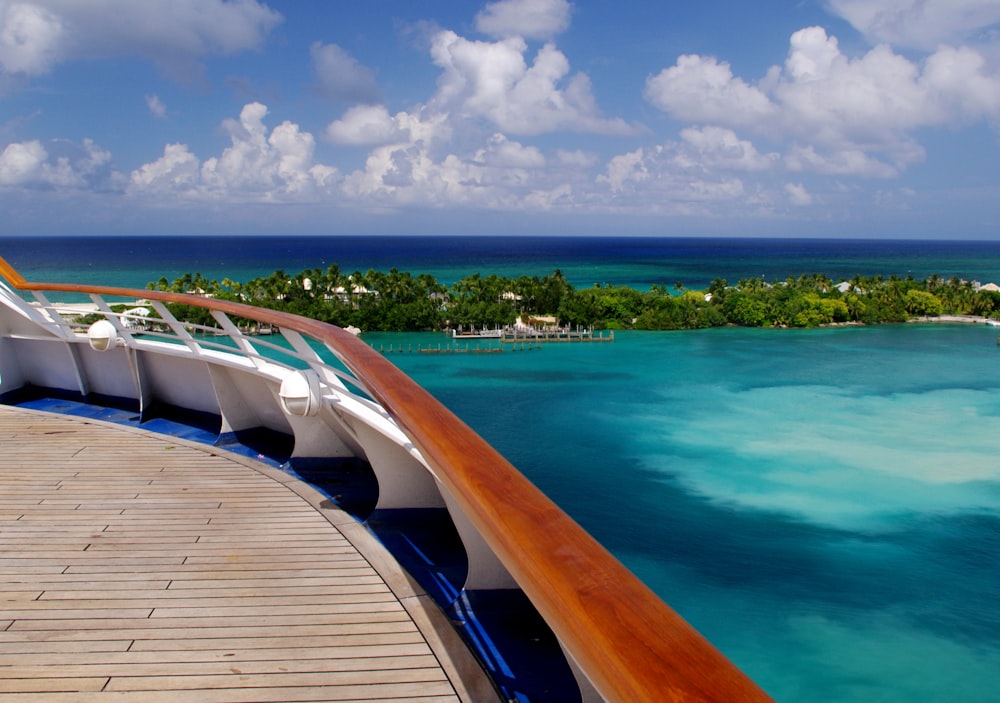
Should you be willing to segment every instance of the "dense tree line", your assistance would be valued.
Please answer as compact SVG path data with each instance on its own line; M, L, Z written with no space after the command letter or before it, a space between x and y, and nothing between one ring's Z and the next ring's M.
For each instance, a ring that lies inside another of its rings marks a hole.
M370 271L345 274L335 264L326 269L312 268L290 276L281 270L246 282L207 280L199 274L186 274L170 282L165 277L146 286L150 289L192 293L295 313L345 327L351 325L367 331L410 331L511 325L518 317L553 316L564 326L584 326L602 329L688 329L732 325L756 327L812 327L837 323L883 323L944 314L977 315L1000 318L1000 293L957 278L861 277L836 283L822 274L803 275L775 283L758 278L741 279L733 286L723 279L715 279L706 290L688 290L679 282L672 289L654 284L648 292L625 286L600 285L579 289L569 284L558 269L548 276L511 278L473 274L447 287L428 274L415 275L393 269L388 272ZM173 313L182 319L209 325L215 324L205 311L189 306L174 306Z

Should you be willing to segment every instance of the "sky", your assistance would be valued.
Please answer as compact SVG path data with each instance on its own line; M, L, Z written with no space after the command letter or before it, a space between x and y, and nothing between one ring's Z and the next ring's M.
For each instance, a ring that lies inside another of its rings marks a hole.
M1000 0L631 0L617 4L599 0L351 0L0 0L0 235L404 234L754 236L1000 239Z

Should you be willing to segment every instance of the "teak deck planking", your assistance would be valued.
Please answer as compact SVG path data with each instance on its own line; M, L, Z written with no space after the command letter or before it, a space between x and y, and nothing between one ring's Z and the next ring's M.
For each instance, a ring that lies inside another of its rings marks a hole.
M351 542L364 542L364 530L285 473L181 440L78 418L0 407L0 699L6 701L157 703L182 700L188 703L239 701L375 701L408 700L442 703L481 699L483 681L468 672L468 653L456 651L438 615L402 573L388 575L403 585L392 590L379 572L392 569L371 542L364 557Z

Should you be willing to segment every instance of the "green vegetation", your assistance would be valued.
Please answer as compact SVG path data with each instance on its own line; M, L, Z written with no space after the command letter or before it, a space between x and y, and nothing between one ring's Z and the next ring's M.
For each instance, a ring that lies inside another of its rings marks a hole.
M73 320L76 324L88 326L100 320L106 319L106 315L99 312L93 312L74 317ZM129 309L136 306L132 304L110 304L109 309L113 312L119 314L125 314ZM157 319L156 312L147 313L150 319Z
M246 282L207 280L199 274L186 274L170 283L165 277L146 286L150 289L192 293L295 313L345 327L351 325L367 331L413 331L465 327L495 327L511 324L519 317L554 316L561 325L614 329L672 330L734 325L757 327L813 327L838 323L876 324L944 314L975 315L1000 318L1000 294L959 279L858 277L837 283L822 274L805 275L772 284L759 278L743 279L732 285L718 278L704 291L688 290L679 282L671 290L655 284L649 292L623 286L598 285L583 289L572 287L558 269L548 276L508 278L475 274L446 287L428 274L414 275L396 270L342 273L336 264L324 270L316 267L290 276L282 271ZM179 318L202 324L215 324L207 312L196 307L174 305L171 311Z

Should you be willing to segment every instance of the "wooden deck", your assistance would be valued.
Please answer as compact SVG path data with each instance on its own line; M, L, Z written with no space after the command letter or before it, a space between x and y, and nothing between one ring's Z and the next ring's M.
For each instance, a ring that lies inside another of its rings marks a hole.
M88 703L319 701L419 701L438 703L496 699L488 683L436 609L362 528L304 484L264 465L205 446L105 423L0 406L0 700Z

